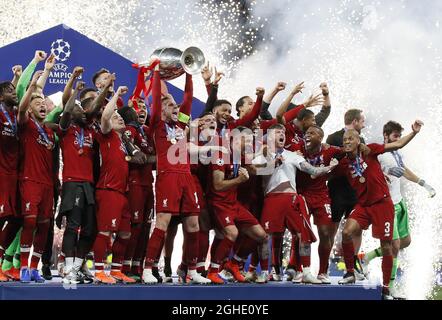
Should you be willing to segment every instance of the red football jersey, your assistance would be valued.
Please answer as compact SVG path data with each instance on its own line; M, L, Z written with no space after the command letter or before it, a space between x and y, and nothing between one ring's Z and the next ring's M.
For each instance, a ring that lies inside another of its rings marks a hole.
M216 164L211 164L210 166L208 184L209 182L209 188L208 200L212 202L220 202L224 203L231 204L237 203L237 187L224 191L216 191L213 184L213 171L218 170L224 172L224 179L230 180L235 178L234 171L234 164L224 164L223 160L219 159Z
M27 121L19 126L21 158L19 173L19 178L22 180L28 180L52 186L53 184L53 160L52 149L54 145L54 132L50 129L43 125L40 127L44 132L48 140L46 141L45 136L40 133L38 125L31 117Z
M337 173L345 174L352 188L356 191L358 202L361 206L368 206L390 196L388 186L383 173L379 162L377 156L385 152L385 145L375 144L367 144L371 151L367 157L361 156L358 157L359 161L359 166L357 166L356 159L350 159L346 157L340 160ZM359 175L358 177L356 168L359 168L362 173L362 179Z
M19 147L17 120L17 116L15 111L9 112L4 107L3 111L8 113L9 121L2 111L0 114L0 175L17 175L18 169Z
M285 149L289 150L290 151L302 150L305 144L304 138L304 134L293 122L289 122L285 125L286 131L286 142Z
M148 134L148 127L144 125L132 125L130 124L126 126L126 130L125 134L129 135L131 137L131 141L138 147L139 147L141 151L147 155L153 153L153 144ZM129 166L129 184L139 185L144 186L152 186L153 181L152 168L152 164L141 165L130 163Z
M100 170L100 176L96 188L99 189L108 189L117 191L121 193L124 193L128 191L128 179L129 173L128 164L125 158L126 154L126 150L118 134L113 130L107 134L97 133L96 138L99 143L102 162Z
M164 172L169 172L190 173L190 161L188 152L187 141L184 130L185 125L179 122L168 124L162 120L159 120L153 129L153 137L156 153L156 158L157 174ZM176 152L170 152L171 159L168 159L169 148L174 148ZM172 132L168 135L168 131Z
M296 177L296 185L298 189L298 192L304 195L319 196L328 196L328 191L326 183L329 175L325 175L312 179L311 176L304 172L298 170ZM305 147L302 148L302 152L306 160L313 166L317 167L328 166L332 158L336 157L336 155L341 153L341 149L336 147L330 146L328 148L324 148L322 145L320 151L316 154L310 155L306 153Z
M67 130L58 129L57 133L60 139L60 147L62 151L63 163L63 172L62 174L63 182L88 182L93 183L93 165L94 153L93 146L95 131L90 127L82 128L76 125L71 124Z

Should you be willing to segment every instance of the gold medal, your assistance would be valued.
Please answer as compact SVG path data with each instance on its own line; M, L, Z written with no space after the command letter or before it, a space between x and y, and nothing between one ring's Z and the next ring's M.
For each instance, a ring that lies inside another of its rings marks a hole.
M48 150L52 150L53 148L53 144L52 143L48 143L46 147Z
M361 176L359 179L360 184L361 183L365 183L366 180L365 177Z
M125 159L127 161L129 161L133 158L131 156L127 155L126 154Z
M83 147L82 149L81 147L78 151L78 154L81 155L84 153Z
M173 138L169 141L173 144L176 144L177 142L178 141L174 138Z

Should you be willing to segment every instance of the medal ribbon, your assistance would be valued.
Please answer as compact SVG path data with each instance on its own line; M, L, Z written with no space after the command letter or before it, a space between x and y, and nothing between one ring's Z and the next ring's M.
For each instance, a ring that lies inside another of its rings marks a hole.
M143 138L147 143L147 138L142 126L141 125L137 125L136 127L139 132Z
M14 114L14 121L13 123L9 115L9 114L4 107L3 104L0 104L0 108L5 117L11 126L15 137L17 134L17 119Z
M82 149L84 145L84 128L80 128L80 132L77 132L76 130L76 139L79 145L79 149Z
M360 157L358 156L356 156L356 159L355 163L352 163L352 166L355 171L357 176L360 177L362 177L362 170L360 164Z
M234 176L235 178L238 177L239 167L240 169L240 164L235 164L234 162L233 166Z
M129 156L129 153L127 149L125 144L124 143L122 139L121 140L121 144L123 151L127 157L128 154Z
M172 139L176 139L176 129L174 125L173 126L169 126L166 122L165 125L165 126L167 133L167 135L169 139L169 141Z
M311 159L313 158L307 158L307 160L312 166L316 166L320 164L321 160L321 158L322 146L321 146L318 154L315 158Z
M40 135L46 143L46 144L51 145L52 143L49 138L46 132L38 122L36 121L31 117L32 122L33 121L37 128Z

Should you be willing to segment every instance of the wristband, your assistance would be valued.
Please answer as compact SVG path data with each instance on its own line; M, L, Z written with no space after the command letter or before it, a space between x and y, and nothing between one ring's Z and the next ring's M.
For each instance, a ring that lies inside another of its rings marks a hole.
M186 124L189 122L190 118L190 116L180 112L178 115L178 121L179 121Z

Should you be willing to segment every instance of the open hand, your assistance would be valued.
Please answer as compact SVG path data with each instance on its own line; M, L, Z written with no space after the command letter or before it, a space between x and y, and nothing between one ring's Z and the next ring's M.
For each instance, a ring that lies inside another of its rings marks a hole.
M314 96L312 95L304 102L304 106L307 108L322 104L324 101L322 94L318 94Z

